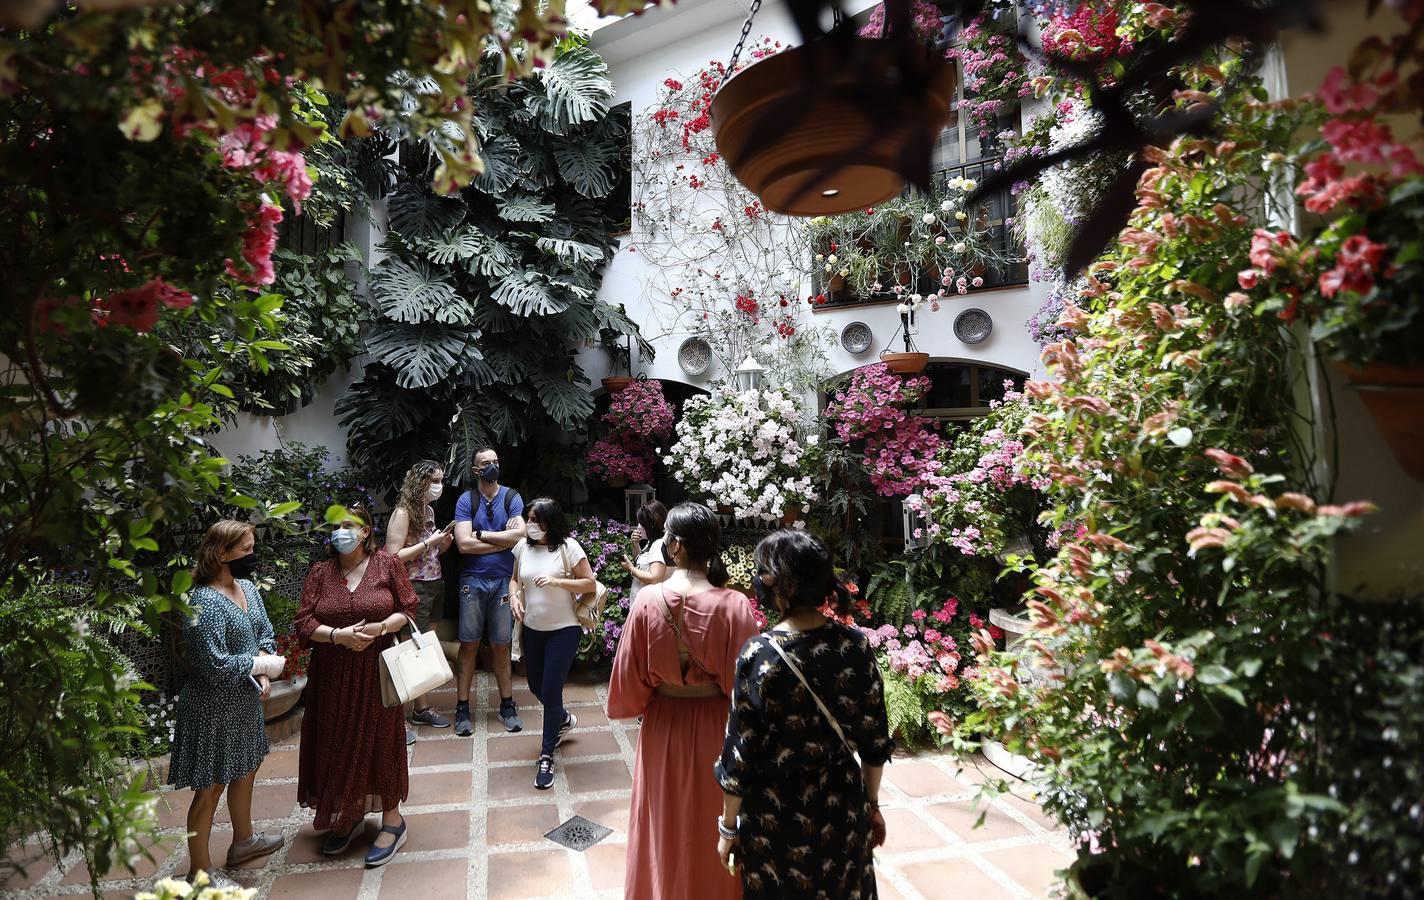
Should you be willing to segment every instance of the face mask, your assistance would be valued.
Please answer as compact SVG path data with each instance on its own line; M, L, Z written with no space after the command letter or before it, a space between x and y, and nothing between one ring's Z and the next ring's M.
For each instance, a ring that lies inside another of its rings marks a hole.
M339 553L349 553L356 549L361 543L360 529L352 528L341 528L333 531L331 540L333 545Z
M635 532L636 537L641 541L646 541L648 538L647 531L640 525L636 527Z
M443 494L443 483L434 483L429 486L427 492L427 499L432 502L438 499Z
M670 536L665 538L661 549L662 557L664 564L670 567L675 565L673 556L669 548L668 540L672 540Z
M479 476L480 480L489 483L495 483L499 481L500 471L497 463L489 463L480 471Z
M257 567L257 559L255 553L248 554L225 562L233 578L238 579L249 579Z
M776 603L774 592L771 586L766 585L759 573L752 578L752 584L758 604L764 609L780 609Z
M546 535L545 530L537 525L531 524L527 526L527 536L530 541L537 542L543 540Z

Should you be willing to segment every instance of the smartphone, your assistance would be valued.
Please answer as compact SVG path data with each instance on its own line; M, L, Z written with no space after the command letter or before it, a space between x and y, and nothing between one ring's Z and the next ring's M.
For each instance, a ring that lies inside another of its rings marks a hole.
M441 529L441 533L451 533L456 524L456 520L451 520L445 527Z

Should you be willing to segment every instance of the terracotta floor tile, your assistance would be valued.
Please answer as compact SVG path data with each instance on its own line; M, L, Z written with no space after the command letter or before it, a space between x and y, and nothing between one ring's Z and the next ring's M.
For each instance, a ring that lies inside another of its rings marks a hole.
M566 705L570 704L590 702L599 703L598 690L600 685L567 683L564 690L564 701Z
M187 812L193 796L193 792L188 790L162 792L158 797L156 809L158 823L161 828L168 828L185 827Z
M904 900L903 896L885 876L882 871L882 867L876 866L877 886L877 891L879 900Z
M267 779L298 777L299 751L294 749L269 752L258 772L258 780Z
M1029 831L1000 810L986 805L982 801L976 809L973 801L958 802L932 805L926 809L965 842L976 843L1026 835ZM982 813L985 820L981 826L975 827Z
M399 854L393 863L384 868L380 893L381 900L408 900L415 897L421 900L463 900L467 897L468 863L465 859L445 860L411 863L402 863Z
M886 809L882 811L886 822L887 840L880 852L893 854L906 853L937 848L944 846L944 841L936 834L913 812L907 809Z
M1071 858L1045 846L1037 845L1024 848L1014 848L983 853L983 858L1011 877L1034 898L1047 898L1053 886L1060 882L1054 870L1065 868L1073 862Z
M1005 802L1017 810L1026 814L1034 821L1042 827L1051 831L1062 830L1063 826L1055 818L1044 811L1036 802L1025 800L1012 795L1002 798Z
M959 793L963 790L962 786L935 766L927 762L913 761L893 762L884 769L884 778L910 797L925 797L934 795Z
M135 878L144 879L152 878L163 863L179 844L181 839L176 836L165 836L148 847L152 858L141 856L134 861L134 868L132 872L121 864L113 866L110 871L100 877L100 881ZM87 884L91 881L88 866L81 862L60 881L62 885Z
M587 730L580 727L570 733L557 752L565 758L616 754L621 753L621 748L611 733L607 731ZM580 717L580 726L582 726L582 717Z
M575 794L612 790L631 789L632 782L628 767L622 760L585 763L573 763L562 767L571 792Z
M927 898L962 897L971 897L975 900L1012 900L1013 895L996 883L967 859L956 859L908 864L900 868L912 886Z
M358 896L364 873L363 868L355 868L281 876L275 881L267 900L353 900Z
M609 721L605 712L601 705L592 707L579 707L575 709L580 728L593 727L605 727L609 725Z
M556 805L549 803L530 806L495 808L488 809L486 823L486 843L490 846L508 843L531 842L543 840L545 834L559 825L562 821Z
M560 849L530 853L493 854L489 857L487 883L489 900L521 900L525 898L568 895L572 892L574 880L567 852Z
M605 842L595 845L583 853L587 861L593 890L608 890L622 888L624 881L627 848L627 844L609 844Z
M522 709L526 707L539 707L539 701L525 684L520 683L520 679L516 679L516 683L512 693L518 707ZM497 711L500 703L499 689L495 688L486 692L486 703L488 708Z
M254 822L258 822L277 819L285 819L291 816L296 805L296 786L291 784L265 785L259 784L253 788L252 807L252 815ZM226 794L224 794L214 818L215 823L226 823L230 822Z
M532 763L537 761L543 736L538 732L493 736L489 739L487 745L488 761L493 762L526 761Z
M473 741L461 738L445 739L418 739L413 749L412 766L417 767L445 765L472 764L475 746Z
M458 771L437 773L414 773L409 776L409 791L407 805L414 806L459 803L468 803L471 795L471 773Z
M419 814L406 816L408 832L407 842L401 852L419 852L467 848L469 843L470 813L465 811Z
M16 849L11 855L11 859L19 863L25 870L23 875L13 872L0 873L0 891L20 891L32 886L45 877L54 867L54 860L47 855L39 844L28 843Z
M530 762L527 766L492 768L487 771L488 798L495 800L509 799L534 796L537 792L533 785L535 770L534 762Z
M589 820L613 829L617 834L627 834L629 823L631 797L622 799L589 801L574 801L574 812Z

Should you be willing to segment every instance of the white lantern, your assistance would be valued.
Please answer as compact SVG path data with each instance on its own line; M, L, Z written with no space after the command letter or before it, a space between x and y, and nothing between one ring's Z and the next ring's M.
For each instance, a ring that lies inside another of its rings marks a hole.
M630 525L635 525L637 513L644 505L656 499L655 489L649 484L632 484L625 488L625 522ZM658 536L650 536L651 539Z
M928 546L929 542L927 519L923 512L911 505L910 498L906 498L901 501L902 510L903 536L906 550L916 549Z
M749 353L742 363L734 370L735 382L738 389L742 391L756 390L760 388L765 370L763 366L758 363L753 356Z

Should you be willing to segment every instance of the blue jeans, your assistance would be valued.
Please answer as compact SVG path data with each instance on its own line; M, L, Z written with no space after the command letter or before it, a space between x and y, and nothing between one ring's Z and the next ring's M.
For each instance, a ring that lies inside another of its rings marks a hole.
M543 706L543 726L541 755L552 755L557 739L558 732L565 719L566 711L563 705L563 689L582 636L582 629L578 626L570 626L550 631L539 631L523 625L522 636L523 659L530 689Z
M462 643L479 643L486 635L491 644L508 646L512 642L513 628L512 611L507 597L509 581L508 577L486 577L462 572L460 578L458 638Z

